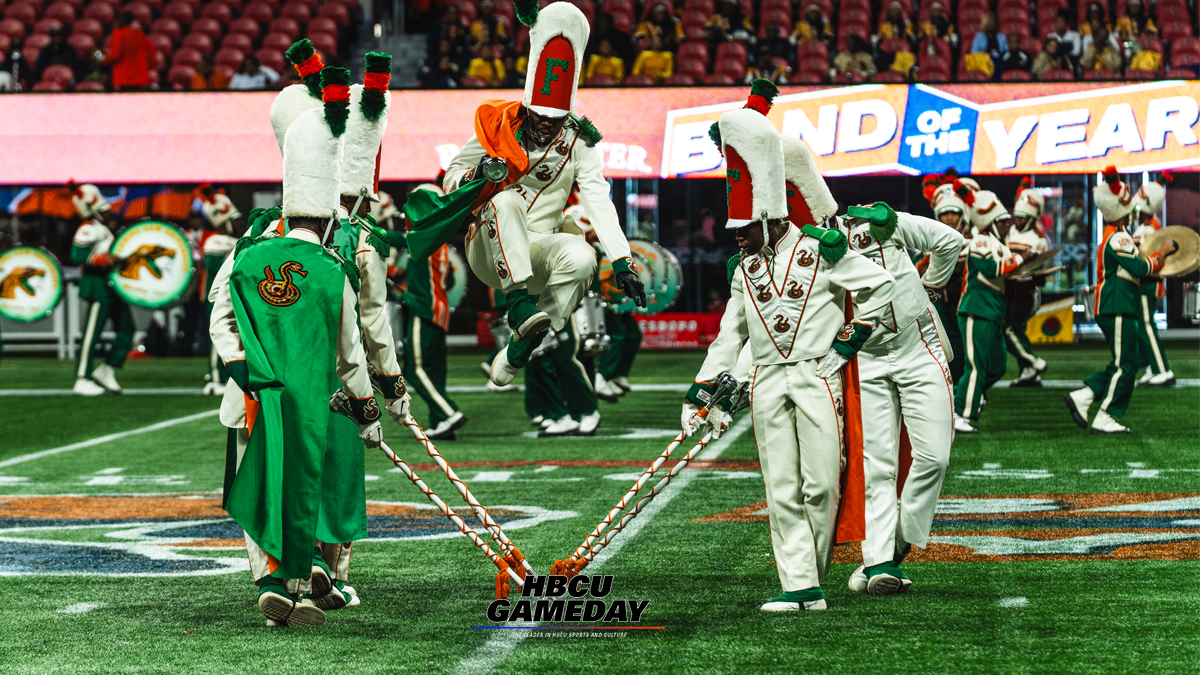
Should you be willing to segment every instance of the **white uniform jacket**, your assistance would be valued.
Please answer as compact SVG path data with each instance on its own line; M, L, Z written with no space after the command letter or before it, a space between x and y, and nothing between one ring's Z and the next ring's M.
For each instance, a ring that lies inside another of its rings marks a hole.
M364 221L360 226L359 238L354 259L360 273L360 288L358 294L359 316L367 359L376 374L382 376L396 376L401 374L395 347L395 341L385 310L387 295L387 263L368 241L370 229ZM348 212L339 206L339 218L348 218ZM398 398L394 392L383 392L386 399Z
M891 237L884 241L878 241L871 235L869 223L863 222L848 232L850 248L883 267L895 278L894 297L881 314L879 328L872 332L864 347L868 349L886 344L898 335L931 306L925 287L939 289L948 282L963 246L963 238L956 230L935 220L897 211L897 226ZM930 262L923 276L917 270L909 254L909 249L930 254Z
M709 348L707 356L696 378L696 383L714 383L720 373L734 370L744 340L748 338L752 364L756 366L786 364L824 357L837 337L850 333L844 314L847 293L857 293L857 306L853 323L869 326L874 331L885 310L893 299L895 282L891 274L857 253L849 250L838 262L830 263L820 257L818 240L804 234L792 224L789 231L778 243L773 262L768 264L760 254L744 258L733 275L730 299L723 315L718 336Z
M72 245L76 247L89 247L90 251L87 264L91 264L97 257L109 254L115 238L109 228L102 222L95 220L88 220L81 224L74 235Z

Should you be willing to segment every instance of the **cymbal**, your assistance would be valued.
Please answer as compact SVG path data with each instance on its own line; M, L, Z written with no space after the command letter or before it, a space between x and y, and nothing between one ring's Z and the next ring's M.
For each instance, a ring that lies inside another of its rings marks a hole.
M1157 276L1166 277L1183 276L1200 269L1200 234L1189 228L1181 226L1168 226L1154 232L1143 239L1140 250L1143 257L1147 257L1161 249L1165 242L1172 241L1178 245L1178 250L1173 254L1166 257L1163 268L1157 272Z
M1034 270L1051 261L1059 254L1060 249L1051 249L1023 262L1019 267L1004 276L1008 278L1027 276Z

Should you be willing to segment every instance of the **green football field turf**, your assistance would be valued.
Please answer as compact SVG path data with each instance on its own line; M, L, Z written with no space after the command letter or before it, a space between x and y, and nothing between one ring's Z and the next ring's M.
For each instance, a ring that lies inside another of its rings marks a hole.
M215 415L218 399L186 395L131 395L90 399L29 393L0 399L0 673L151 672L543 673L584 672L1090 673L1197 672L1200 626L1200 388L1138 389L1125 421L1134 431L1127 437L1095 437L1074 426L1061 400L1067 389L993 389L977 435L956 438L931 547L903 565L916 584L905 596L873 598L846 589L857 549L843 546L825 583L828 611L766 616L757 607L779 591L763 508L764 493L750 424L741 416L725 439L706 448L696 470L687 469L587 572L615 575L611 598L650 600L640 624L664 629L615 632L479 630L494 594L494 567L443 519L379 451L368 451L367 486L373 539L356 544L350 577L364 604L330 613L325 627L269 630L258 612L237 529L218 508L226 435ZM640 390L602 408L602 426L596 438L534 439L518 393L454 392L453 396L471 420L456 440L437 445L541 573L573 550L676 432L681 393ZM206 365L201 359L132 360L118 376L126 387L199 387ZM0 390L70 388L71 364L47 359L7 358L0 362ZM634 384L687 384L703 356L702 352L643 352L634 368ZM476 522L419 445L388 421L386 439L470 525ZM1103 345L1040 349L1051 365L1047 380L1080 379L1104 364ZM1200 378L1200 353L1193 344L1173 344L1167 350L1178 378ZM451 385L482 385L478 352L452 354ZM418 400L413 411L424 422L428 410Z

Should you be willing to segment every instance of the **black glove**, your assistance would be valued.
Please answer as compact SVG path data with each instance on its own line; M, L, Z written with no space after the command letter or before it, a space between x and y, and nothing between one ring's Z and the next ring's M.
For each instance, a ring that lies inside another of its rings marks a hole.
M647 298L644 286L637 274L631 271L625 271L617 274L615 280L617 287L628 297L632 299L638 307L643 308L647 307Z

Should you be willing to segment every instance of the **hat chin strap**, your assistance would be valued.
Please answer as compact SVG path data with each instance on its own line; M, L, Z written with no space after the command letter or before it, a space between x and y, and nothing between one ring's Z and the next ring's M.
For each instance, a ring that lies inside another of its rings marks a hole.
M338 221L336 208L331 214L330 220L323 235L321 243L322 247L325 247L332 231Z
M368 191L366 187L361 187L358 198L355 203L353 211L349 214L351 219L357 220L357 212L364 200L368 195Z
M764 210L760 212L760 222L762 223L763 243L761 251L764 258L771 258L775 256L775 252L770 243L770 239L768 223L768 216L767 211Z

